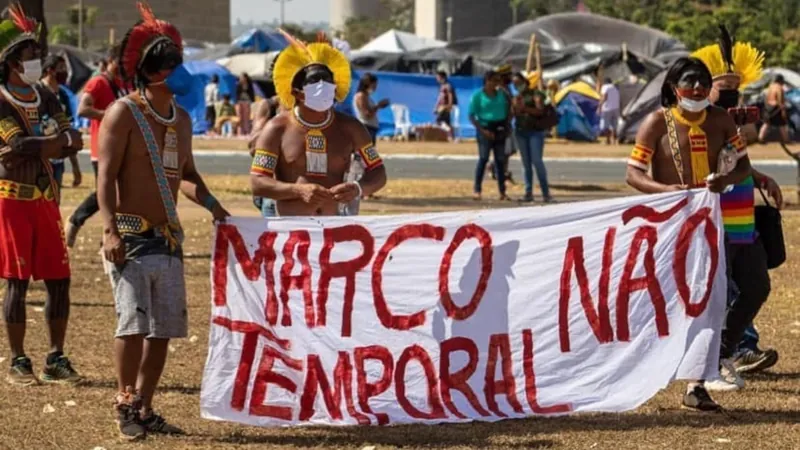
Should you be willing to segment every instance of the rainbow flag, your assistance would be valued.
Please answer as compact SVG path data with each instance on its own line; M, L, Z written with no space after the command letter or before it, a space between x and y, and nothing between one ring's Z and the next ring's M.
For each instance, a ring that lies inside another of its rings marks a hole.
M754 194L754 178L750 176L742 182L734 186L733 190L727 193L722 193L720 199L723 218L723 224L725 232L730 243L737 244L752 244L755 240Z

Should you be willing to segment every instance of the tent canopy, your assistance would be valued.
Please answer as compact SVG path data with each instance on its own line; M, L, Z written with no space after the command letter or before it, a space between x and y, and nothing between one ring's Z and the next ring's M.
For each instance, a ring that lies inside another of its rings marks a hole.
M532 21L527 21L511 27L502 34L499 38L528 41L532 33L537 35L537 42L558 51L572 44L585 43L592 43L620 48L624 42L631 51L650 58L655 58L664 53L686 51L685 45L666 33L640 25L600 15L585 13L562 13L544 16Z
M220 64L212 61L187 61L185 66L194 79L193 90L185 96L177 98L177 102L182 106L189 104L196 104L193 108L187 110L192 119L194 134L202 134L206 132L209 126L205 119L205 98L204 94L205 88L213 75L217 75L219 79L219 87L220 95L228 94L233 95L236 87L237 79L233 74Z
M438 40L421 37L411 33L395 30L389 30L376 38L359 49L358 52L404 53L434 47L441 47L446 45L446 43Z
M233 74L237 76L246 73L252 78L267 78L272 64L279 53L278 51L264 53L252 53L240 54L218 60L218 62Z
M279 51L286 47L288 43L283 35L276 31L265 32L259 29L251 29L238 37L232 41L231 46L244 50L256 53L263 53L273 51Z

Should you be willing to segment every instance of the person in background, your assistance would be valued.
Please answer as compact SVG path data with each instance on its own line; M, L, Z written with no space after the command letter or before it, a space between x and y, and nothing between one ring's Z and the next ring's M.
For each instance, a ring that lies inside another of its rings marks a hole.
M770 127L778 127L781 137L783 143L789 143L788 118L788 114L786 110L785 94L784 90L785 84L785 79L780 73L774 78L767 91L765 105L765 123L763 124L759 133L759 141L763 143L766 142L767 135Z
M226 94L221 98L223 98L222 102L219 106L219 113L214 126L214 131L218 134L222 134L222 128L226 123L230 123L232 130L232 134L236 135L241 123L235 108L230 101L230 95Z
M377 134L379 130L379 126L378 112L390 105L389 99L383 99L376 103L371 99L371 95L377 90L378 82L377 78L371 73L367 73L360 79L356 94L353 100L353 105L356 117L367 129L372 139L374 147L377 143ZM354 152L351 164L351 169L348 173L348 181L358 181L364 173L359 154ZM352 206L348 207L357 215L358 210L357 199Z
M239 118L239 131L242 136L246 136L250 134L251 130L251 106L255 99L255 93L253 83L248 74L243 72L238 82L236 88L236 104L235 109Z
M484 77L484 86L472 96L469 107L469 117L477 132L477 138L479 154L474 181L474 200L481 200L482 184L489 158L493 152L496 163L494 168L501 202L510 200L506 194L505 175L503 168L505 164L505 148L510 129L510 109L511 103L508 96L502 91L503 78L494 71L488 71Z
M78 115L90 120L91 147L90 151L91 161L95 177L95 185L97 180L98 138L101 122L108 107L117 99L125 96L128 92L126 85L119 77L119 45L115 45L108 50L106 70L88 81L86 85L78 107ZM65 236L68 247L72 248L81 228L87 220L99 211L96 191L92 192L78 207L67 222Z
M451 142L456 142L455 129L452 123L452 113L453 107L457 105L457 98L453 86L448 80L447 74L440 70L436 75L436 79L440 86L439 94L437 100L434 111L437 125L444 127L449 132Z
M378 84L377 78L372 73L366 73L361 77L353 100L356 117L368 130L372 138L373 144L375 144L380 125L379 126L378 112L382 109L388 107L390 103L388 99L383 99L376 103L371 99L371 95L376 91Z
M69 96L63 86L67 83L68 75L66 63L63 57L55 54L50 54L45 59L43 67L43 77L41 81L41 85L46 88L56 96L70 124L73 122L73 114ZM65 165L63 157L62 159L51 159L50 161L53 168L53 176L59 188L59 195L62 185L63 176L65 169ZM82 181L82 176L79 163L76 154L69 157L73 175L73 180L72 187L79 187Z
M205 88L205 101L206 109L205 116L206 120L209 125L209 131L216 131L216 106L220 103L219 82L219 78L217 75L213 75L209 83Z
M506 96L510 105L512 102L514 96L511 91L512 79L513 78L512 67L510 64L505 64L496 68L495 72L499 74L502 81L500 87L501 92ZM512 173L508 169L509 162L512 156L516 151L516 147L513 136L510 133L506 140L504 154L505 156L503 170L506 179L509 183L514 184ZM494 163L490 162L487 167L488 170L493 179L496 179L494 167Z
M560 84L558 80L554 79L550 79L547 83L546 87L547 91L547 102L555 107L557 102L556 101L556 97L560 89Z
M612 82L610 78L605 78L604 83L601 88L601 98L597 108L597 111L600 116L600 132L601 136L605 136L607 145L617 144L617 130L620 114L620 93L618 89Z
M530 86L529 81L522 73L516 73L513 79L514 85L518 93L513 102L513 109L516 120L515 135L523 165L525 185L525 195L521 201L526 202L533 202L533 170L535 169L545 203L549 203L553 201L549 191L546 168L543 159L543 153L546 131L552 124L553 116L557 118L557 114L552 106L546 104L546 93L535 89Z
M264 100L258 103L254 117L253 129L248 146L249 152L251 157L255 157L255 144L258 137L263 129L269 121L278 114L279 104L279 98L275 96ZM261 213L262 217L266 218L277 216L276 204L273 199L263 197L253 196L253 202L255 206Z

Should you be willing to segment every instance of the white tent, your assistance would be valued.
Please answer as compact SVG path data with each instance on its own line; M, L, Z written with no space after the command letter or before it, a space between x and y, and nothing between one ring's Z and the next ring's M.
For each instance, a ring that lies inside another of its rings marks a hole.
M406 32L395 30L390 30L379 36L358 50L361 52L404 53L434 47L442 47L446 46L446 42L422 37Z
M246 72L250 77L259 78L263 78L269 75L271 66L279 51L264 53L252 53L240 54L224 58L217 60L217 63L225 67L233 74L238 76Z

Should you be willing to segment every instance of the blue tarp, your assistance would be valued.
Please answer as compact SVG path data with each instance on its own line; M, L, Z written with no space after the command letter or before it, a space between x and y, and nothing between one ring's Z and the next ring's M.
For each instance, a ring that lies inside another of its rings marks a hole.
M599 118L596 111L599 102L593 98L587 97L576 92L569 92L558 104L557 109L560 117L557 130L558 136L573 141L585 141L594 142L597 138L599 129Z
M193 92L184 97L177 97L178 104L185 108L187 104L195 104L195 107L187 110L192 118L194 134L202 134L206 132L210 125L205 121L205 106L204 90L213 75L218 75L220 82L220 95L229 94L234 96L237 78L224 67L217 63L212 61L188 61L184 63L187 69L196 79Z
M284 36L278 32L267 32L257 29L252 29L237 37L231 44L231 46L254 53L265 53L273 51L279 51L286 47L288 44Z
M440 87L433 75L409 74L377 72L373 73L378 79L378 89L371 97L376 102L387 97L393 103L406 105L410 111L410 118L413 125L418 125L435 122L435 115L433 111L437 100ZM449 80L455 89L460 114L458 126L460 138L468 138L475 137L475 130L468 118L468 105L472 94L482 87L482 77L450 77ZM379 112L380 127L379 136L393 136L395 127L391 109L387 107ZM342 108L348 108L352 111L352 99L362 72L354 72L351 93Z

